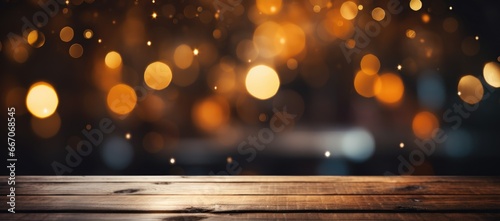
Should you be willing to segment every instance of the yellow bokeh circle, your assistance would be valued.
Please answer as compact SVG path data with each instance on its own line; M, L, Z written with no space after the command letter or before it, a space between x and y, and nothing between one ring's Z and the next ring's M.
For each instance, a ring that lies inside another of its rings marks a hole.
M160 90L165 88L171 83L172 79L172 72L169 66L164 63L158 61L152 63L148 65L144 73L144 79L146 84L151 88L156 90Z
M57 93L53 87L49 83L43 82L38 82L33 84L29 90L26 99L26 104L28 109L31 114L39 118L45 118L51 116L56 110L59 102Z
M114 113L121 115L125 115L131 112L135 108L137 101L137 97L134 89L129 86L125 84L118 84L113 86L108 93L107 98L107 103L110 110Z
M270 98L274 96L277 92L280 86L280 81L278 75L275 70L267 66L263 65L259 65L250 69L246 77L245 82L246 88L249 94L256 98L261 100L265 100Z

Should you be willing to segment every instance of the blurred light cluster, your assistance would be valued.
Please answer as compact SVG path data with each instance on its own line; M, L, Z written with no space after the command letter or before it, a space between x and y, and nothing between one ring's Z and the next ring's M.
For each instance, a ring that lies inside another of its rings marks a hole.
M361 70L356 73L354 80L354 87L358 94L362 96L367 98L376 96L377 100L383 103L391 105L397 104L402 98L404 93L404 86L400 76L396 74L392 73L385 73L381 75L378 74L381 66L379 59L375 55L371 54L367 54L362 57L360 64Z
M20 36L20 44L12 44L2 39L0 49L14 64L35 65L40 53L54 54L57 61L68 65L57 64L61 73L47 74L39 64L40 74L30 76L30 84L7 88L6 105L18 104L19 99L25 101L24 108L33 116L30 122L33 133L42 139L56 138L62 125L71 123L62 113L68 111L83 112L92 118L110 116L127 135L106 138L101 154L107 167L118 170L124 169L133 161L136 143L149 153L167 152L165 160L172 165L181 163L171 156L177 144L187 137L200 136L214 141L222 146L233 146L250 130L270 123L275 115L272 109L285 107L300 119L289 126L316 127L335 125L362 128L353 130L346 129L335 150L327 138L321 149L322 158L334 158L339 150L343 157L355 162L365 161L371 157L386 137L375 131L387 129L386 124L399 133L389 146L407 149L412 147L403 131L409 132L412 138L430 139L436 129L443 125L440 115L453 98L474 106L487 98L486 93L500 87L500 57L497 53L493 59L480 55L486 50L482 43L487 36L480 33L467 33L462 22L454 12L458 10L445 2L433 3L419 0L401 1L402 14L394 14L389 7L393 1L316 0L300 1L267 0L245 1L211 1L165 2L161 1L103 2L79 0L67 2L44 28L28 28ZM443 144L450 156L465 156L471 152L474 138L464 129L449 134L453 140ZM75 81L67 84L62 75L73 75L66 66L75 67ZM319 173L331 173L329 163L318 167ZM340 169L332 172L347 173L344 163L337 163ZM342 51L343 46L351 53L349 59ZM17 75L5 82L16 82ZM470 60L470 66L458 64ZM234 158L227 157L228 164Z

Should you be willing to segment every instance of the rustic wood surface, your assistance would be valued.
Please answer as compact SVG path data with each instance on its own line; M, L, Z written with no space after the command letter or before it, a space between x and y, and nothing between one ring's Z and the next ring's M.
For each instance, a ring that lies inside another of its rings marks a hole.
M500 177L444 177L422 176L349 176L345 177L335 176L17 176L16 181L16 214L7 213L7 203L2 203L4 212L0 214L0 220L192 220L232 220L236 219L251 220L304 220L308 219L341 220L500 220ZM3 181L0 185L0 190L7 196L9 186Z

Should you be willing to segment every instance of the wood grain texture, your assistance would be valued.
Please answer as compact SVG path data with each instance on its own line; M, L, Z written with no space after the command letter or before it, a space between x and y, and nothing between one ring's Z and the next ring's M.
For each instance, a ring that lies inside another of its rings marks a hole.
M382 221L393 220L433 220L446 221L469 220L500 220L500 214L492 213L229 213L221 214L199 213L192 213L188 214L184 213L51 213L28 213L26 214L0 214L0 220L9 220L13 218L23 221L44 220L68 220L72 221L79 220L85 221L92 220L124 220L128 221L145 220L159 220L166 221L170 220L175 221L194 221L201 220L206 221L229 220L378 220Z
M0 220L191 220L267 220L271 219L292 220L435 220L500 220L500 177L443 177L421 176L382 177L299 176L112 176L17 176L16 181L16 214L6 214L7 204L0 206L5 213L0 213ZM8 193L7 182L0 182L0 192Z
M162 182L146 182L142 183L130 182L113 183L97 182L91 184L93 188L89 188L89 183L74 182L66 183L59 182L51 183L20 183L16 186L18 195L125 195L229 195L398 195L416 194L437 195L496 194L500 194L500 183L482 183L479 188L475 185L466 185L460 182L436 183L421 183L415 184L405 183L386 183L382 184L377 182L352 182L347 184L338 182L326 183L273 183L269 182L261 183L223 183L219 182L215 183L196 183ZM6 192L8 187L4 186L0 186L0 192Z
M277 182L295 182L306 183L329 182L338 182L342 183L351 182L378 182L389 183L400 182L411 183L434 182L464 182L468 183L500 182L500 177L484 177L476 176L472 177L450 176L19 176L17 178L20 183L33 182L82 182L86 183L91 182L199 182L203 183L210 182L248 182L252 183ZM8 177L3 175L2 180Z
M152 195L92 196L20 196L16 197L16 201L20 206L17 210L22 211L123 211L174 212L186 211L190 212L201 211L207 212L264 211L373 211L472 211L477 210L484 211L491 210L500 212L500 197L496 195L420 195L389 196L385 195L362 195L358 196L346 195L314 196L282 196L278 195L260 196L242 195L238 196L232 195L193 195L189 196L181 195L158 196Z

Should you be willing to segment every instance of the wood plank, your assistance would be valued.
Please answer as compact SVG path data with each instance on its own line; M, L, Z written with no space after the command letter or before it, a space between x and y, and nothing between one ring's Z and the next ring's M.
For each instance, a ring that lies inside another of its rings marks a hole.
M301 196L254 196L242 195L238 196L232 195L172 195L168 196L134 195L126 195L122 196L16 196L17 211L89 211L126 212L130 211L153 212L218 212L269 211L273 212L280 211L284 212L301 211L381 211L470 211L491 211L500 212L500 198L497 194L493 196L485 195L400 195L395 196L385 195L368 195L364 196L352 195ZM3 209L8 205L4 204Z
M480 187L457 182L412 184L408 183L388 183L384 184L365 182L337 183L308 183L301 185L294 183L190 183L164 182L132 183L69 183L18 183L16 186L16 194L21 195L129 195L237 195L330 195L334 194L347 195L376 195L411 194L440 195L453 194L457 195L474 194L500 194L500 183L483 183ZM0 186L0 192L8 192L9 186Z
M350 182L373 182L392 183L401 182L410 183L433 182L464 182L471 183L500 182L500 177L483 177L475 176L471 177L461 176L17 176L16 178L18 183L35 182L82 182L86 183L91 182L200 182L204 183L211 182L249 182L253 183L257 182L261 183L266 182L298 182L302 183L327 182L339 182L343 183ZM0 176L0 179L7 179L7 176Z
M77 220L165 220L204 220L208 221L215 220L274 220L278 219L291 220L359 220L433 220L500 220L500 214L496 213L245 213L223 214L191 213L193 214L179 213L29 213L25 214L0 214L0 220L18 220L22 221L43 220L68 220L72 221Z

